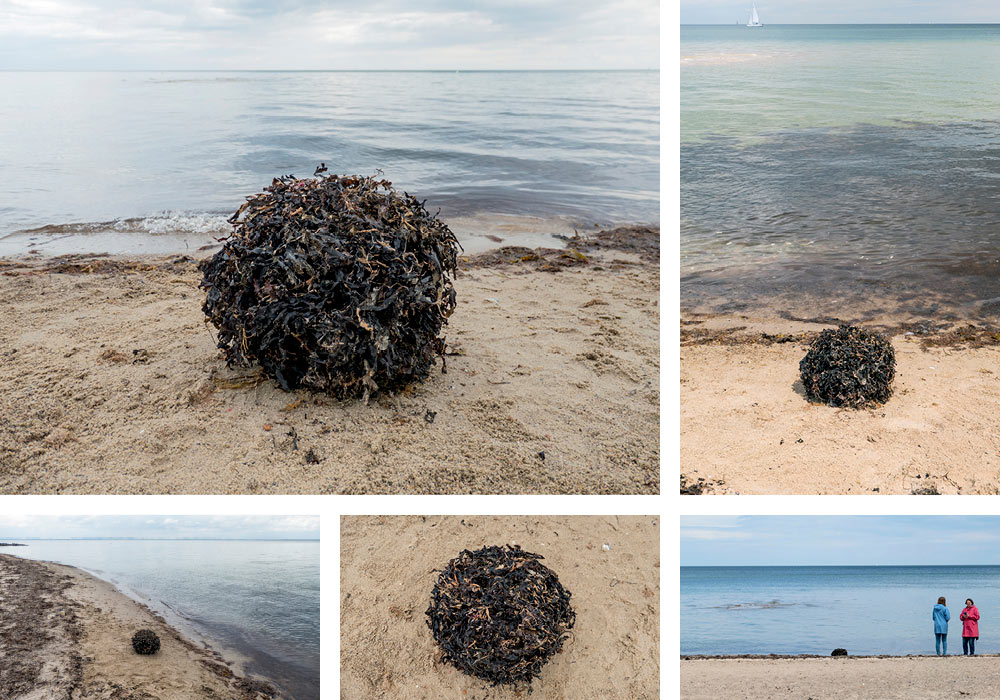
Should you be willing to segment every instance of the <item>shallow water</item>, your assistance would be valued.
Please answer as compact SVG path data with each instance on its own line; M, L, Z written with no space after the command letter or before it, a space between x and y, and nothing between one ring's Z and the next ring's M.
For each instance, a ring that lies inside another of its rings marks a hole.
M959 616L966 598L972 598L981 612L979 653L1000 653L1000 634L992 621L1000 612L1000 566L864 566L818 567L681 567L680 648L681 654L829 654L834 648L845 647L850 654L934 654L934 638L931 611L939 596L947 598L952 618L949 628L949 652L961 653L961 623Z
M281 174L311 175L321 161L333 172L368 174L380 169L394 185L419 197L447 220L459 218L456 233L475 250L500 217L523 217L528 242L541 221L543 236L596 224L659 222L659 73L637 72L170 72L0 73L0 255L20 254L32 248L44 253L88 249L92 252L157 252L193 250L230 230L225 220L250 195ZM517 229L508 231L508 244L521 244Z
M1000 295L1000 25L829 26L685 27L681 29L681 291L686 304L764 306L783 296L797 297L822 314L835 314L845 296L878 298L875 305L903 312L977 314L976 304Z
M26 558L57 562L78 567L116 585L122 591L144 603L185 634L206 641L218 649L235 651L246 660L247 671L272 679L297 700L319 699L320 651L319 544L314 541L73 540L26 540L27 547L10 548L9 553Z

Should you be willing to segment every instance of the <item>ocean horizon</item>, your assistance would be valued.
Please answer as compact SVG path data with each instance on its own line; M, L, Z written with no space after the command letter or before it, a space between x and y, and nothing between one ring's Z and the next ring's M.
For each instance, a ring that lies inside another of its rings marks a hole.
M1000 653L1000 634L991 634L993 616L1000 617L1000 565L955 565L871 566L682 566L680 572L680 653L689 655L812 654L827 656L834 648L846 648L851 655L883 655L934 654L934 638L931 611L939 596L945 596L952 616L949 632L949 653L961 653L961 622L958 618L967 597L973 599L981 612L979 653Z

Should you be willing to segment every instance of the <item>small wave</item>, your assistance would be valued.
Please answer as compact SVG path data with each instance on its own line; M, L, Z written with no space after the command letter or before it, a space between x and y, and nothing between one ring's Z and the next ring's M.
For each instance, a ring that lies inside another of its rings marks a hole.
M737 64L754 62L794 60L801 55L793 52L771 51L763 52L714 52L696 53L680 56L680 66L687 66L704 65L711 66Z
M768 602L738 603L713 606L713 609L734 610L760 610L775 609L793 607L814 607L810 604L804 603L787 603L775 600Z
M761 55L756 53L708 53L704 54L700 54L681 56L680 61L681 65L720 65L753 61L761 59Z
M213 214L200 214L173 212L164 212L159 214L143 217L121 218L99 222L77 222L62 224L51 224L29 229L14 231L11 235L21 236L26 235L60 236L71 235L91 235L112 232L116 233L158 235L196 234L201 235L223 235L229 233L231 229L225 216Z

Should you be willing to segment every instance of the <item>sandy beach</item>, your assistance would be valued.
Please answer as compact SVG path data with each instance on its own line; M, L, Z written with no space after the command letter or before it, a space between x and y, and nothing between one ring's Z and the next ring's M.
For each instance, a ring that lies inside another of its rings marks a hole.
M0 473L0 492L22 493L657 493L659 488L658 228L613 232L576 245L577 252L507 248L463 260L456 286L459 304L447 327L447 374L438 366L427 381L398 396L364 402L342 402L304 391L286 393L251 369L227 369L201 311L200 274L192 257L131 259L83 257L0 261Z
M97 700L121 700L129 698L148 700L259 700L282 697L269 684L241 677L218 653L187 640L146 607L130 599L108 583L72 567L22 559L0 553L0 659L0 696L12 700L75 700L82 697ZM151 657L138 656L130 646L131 635L142 627L154 630L161 640L161 650Z
M705 658L680 661L681 700L716 700L720 698L741 698L745 700L891 700L943 700L949 698L972 700L994 700L1000 693L1000 666L997 655L973 657L846 657L753 659L743 658Z
M438 570L463 549L514 542L546 558L541 562L553 570L571 594L577 622L561 652L552 657L531 685L530 697L537 700L651 700L659 697L659 517L596 516L592 517L384 516L341 518L341 699L346 700L450 698L505 700L530 696L525 688L494 687L443 663L424 617Z
M897 364L893 395L885 405L869 410L838 409L806 401L797 365L806 352L809 340L824 328L833 327L828 320L794 321L762 315L685 314L681 321L680 388L682 492L731 494L997 494L1000 487L1000 329L980 321L920 322L876 318L865 324L891 334Z

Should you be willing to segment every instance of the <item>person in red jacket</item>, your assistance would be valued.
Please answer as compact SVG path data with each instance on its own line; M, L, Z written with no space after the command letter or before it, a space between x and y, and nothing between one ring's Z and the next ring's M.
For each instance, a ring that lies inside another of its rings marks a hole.
M963 642L963 655L975 655L975 644L979 637L978 622L980 615L978 609L974 606L974 602L971 598L966 600L966 606L960 615L960 618L963 622L962 638Z

